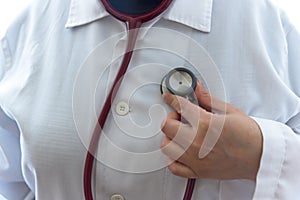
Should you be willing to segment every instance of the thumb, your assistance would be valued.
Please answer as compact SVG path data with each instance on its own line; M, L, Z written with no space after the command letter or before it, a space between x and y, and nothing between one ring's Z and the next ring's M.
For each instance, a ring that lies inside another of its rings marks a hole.
M197 85L195 90L195 94L198 101L199 105L200 106L206 110L213 113L224 114L228 112L228 104L225 102L211 95L203 86L200 80L198 79L197 81Z

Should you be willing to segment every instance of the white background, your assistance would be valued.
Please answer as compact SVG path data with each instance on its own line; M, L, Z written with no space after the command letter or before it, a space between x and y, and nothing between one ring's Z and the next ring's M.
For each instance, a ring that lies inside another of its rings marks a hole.
M19 13L29 5L32 0L0 0L0 39L5 33L5 31L9 25ZM297 0L273 0L273 1L285 10L289 16L291 20L295 25L298 29L300 32L300 11L299 13L300 6L300 2ZM0 200L4 200L3 199L0 194Z

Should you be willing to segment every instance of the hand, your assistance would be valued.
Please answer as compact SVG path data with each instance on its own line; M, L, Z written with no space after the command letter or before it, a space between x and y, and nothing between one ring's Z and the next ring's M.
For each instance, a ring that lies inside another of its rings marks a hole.
M168 167L171 172L178 176L189 178L229 179L248 179L255 180L259 167L262 150L262 134L259 127L256 122L240 110L210 95L203 87L200 81L198 81L195 93L200 106L193 104L183 97L176 96L169 93L163 95L165 102L169 104L175 111L170 113L162 124L162 130L165 135L161 145L161 150L171 161ZM185 120L180 120L182 116Z

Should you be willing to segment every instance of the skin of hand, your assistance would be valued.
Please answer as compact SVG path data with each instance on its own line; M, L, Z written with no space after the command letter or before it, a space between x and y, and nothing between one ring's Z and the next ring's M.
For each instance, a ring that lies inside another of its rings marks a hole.
M263 146L263 140L261 130L255 121L237 108L218 99L209 94L198 79L195 92L199 105L196 105L190 102L185 98L177 96L167 93L163 95L164 101L174 109L166 118L161 126L162 131L165 135L161 145L161 150L167 157L169 161L168 166L169 170L175 175L187 178L229 179L249 179L255 181L259 167Z

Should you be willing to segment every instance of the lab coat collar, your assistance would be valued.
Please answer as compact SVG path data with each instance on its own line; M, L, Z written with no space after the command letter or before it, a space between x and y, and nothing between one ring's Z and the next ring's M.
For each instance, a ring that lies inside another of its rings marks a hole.
M212 8L213 0L174 0L169 9L164 13L162 15L163 18L169 20L177 22L188 26L203 32L210 32L211 26L211 20ZM70 8L69 13L68 19L66 24L66 28L70 28L84 25L103 18L109 15L102 4L99 0L71 0Z

